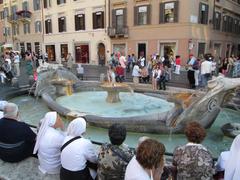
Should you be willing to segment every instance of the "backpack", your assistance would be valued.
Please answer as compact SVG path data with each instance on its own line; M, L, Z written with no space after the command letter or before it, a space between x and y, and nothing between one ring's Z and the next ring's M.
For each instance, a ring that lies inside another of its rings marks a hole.
M199 64L198 60L195 60L192 66L193 69L195 70L199 70Z

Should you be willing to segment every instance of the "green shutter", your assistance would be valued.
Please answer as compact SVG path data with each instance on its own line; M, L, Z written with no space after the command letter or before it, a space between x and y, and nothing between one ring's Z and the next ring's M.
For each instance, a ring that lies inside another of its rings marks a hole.
M151 10L151 5L147 5L147 24L151 24L151 13L152 15Z
M123 11L123 26L126 27L127 27L127 8L124 8Z
M136 5L134 8L134 25L137 26L138 24L138 7Z
M159 21L160 25L162 23L164 23L164 7L165 3L160 3L159 8Z
M175 1L177 2L174 2L174 22L178 22L179 6L179 1Z

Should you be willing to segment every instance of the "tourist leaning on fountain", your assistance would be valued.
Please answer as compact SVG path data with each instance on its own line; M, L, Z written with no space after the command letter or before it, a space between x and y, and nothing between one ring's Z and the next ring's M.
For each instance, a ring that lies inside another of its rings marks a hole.
M0 157L3 161L10 162L18 162L32 155L33 150L35 143L36 134L32 131L28 125L23 122L19 122L19 114L18 107L16 104L12 103L7 103L4 108L4 117L0 119Z
M185 132L185 134L189 142L185 145L178 147L174 150L173 157L173 166L175 166L177 170L177 179L180 180L189 180L194 178L195 179L202 179L206 180L208 179L212 179L214 172L213 163L213 159L211 154L201 143L204 139L206 135L206 132L204 128L197 122L191 122L186 125Z
M60 171L60 179L63 180L90 180L95 179L91 177L87 164L94 163L98 162L97 161L97 155L94 147L90 140L84 138L83 135L85 134L86 130L86 122L84 118L77 118L70 122L70 123L67 129L67 135L64 140L63 145L61 149L61 161L62 167ZM86 163L89 162L91 163Z
M163 172L164 164L164 160L165 146L161 143L153 139L147 139L142 142L141 142L137 148L136 156L133 157L129 163L126 170L125 176L125 180L156 180L156 179L160 180L161 177Z
M41 124L37 135L36 142L33 153L38 155L39 163L39 170L44 174L59 174L61 166L60 154L60 150L64 139L64 134L60 131L57 130L57 128L61 128L63 131L63 123L60 117L57 113L58 112L48 112L41 121Z
M108 131L109 138L111 143L106 143L101 146L100 151L98 157L98 180L122 180L124 179L125 171L127 165L131 159L134 154L132 149L131 151L126 145L123 144L123 143L126 137L126 130L125 126L118 124L114 124L112 125L111 125Z

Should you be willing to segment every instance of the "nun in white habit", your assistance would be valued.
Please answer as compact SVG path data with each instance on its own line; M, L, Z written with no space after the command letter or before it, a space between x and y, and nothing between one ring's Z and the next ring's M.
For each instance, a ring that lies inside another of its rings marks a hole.
M228 160L226 162L226 166L224 176L224 180L239 180L240 178L240 135L239 135L237 136L236 136L231 146Z
M63 180L80 180L78 179L87 180L91 180L92 178L90 174L89 170L87 167L87 161L94 163L98 162L97 161L97 155L96 150L94 146L91 142L90 140L84 138L83 135L85 134L86 130L86 122L84 118L79 117L70 122L70 123L67 130L67 136L64 140L63 146L61 154L61 159L62 167L60 171L60 179ZM67 145L65 144L69 142L71 142Z
M59 128L63 129L63 123L61 119L56 112L47 112L45 116L41 121L41 123L37 137L36 143L35 145L33 154L37 153L40 165L39 166L40 171L45 174L58 174L60 171L61 166L60 153L60 149L62 145L65 135L60 131L56 129Z

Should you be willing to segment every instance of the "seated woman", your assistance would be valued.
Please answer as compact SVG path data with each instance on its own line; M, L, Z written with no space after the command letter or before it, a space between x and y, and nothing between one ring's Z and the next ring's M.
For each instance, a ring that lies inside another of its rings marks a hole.
M67 129L67 135L65 139L64 138L64 143L61 149L61 161L62 167L60 171L60 179L63 180L91 180L93 179L90 174L89 170L87 166L87 161L94 163L98 162L97 161L97 155L94 147L90 140L84 138L83 135L85 134L86 130L86 123L85 119L81 118L77 118L70 122L70 123Z
M125 176L125 180L151 180L156 179L160 180L163 170L164 164L164 160L165 146L161 143L153 139L147 139L142 142L139 145L137 149L136 156L133 157L129 163L126 170Z
M177 170L177 179L180 180L185 179L183 180L192 179L193 176L194 178L195 179L212 179L214 172L213 163L213 159L211 154L201 143L204 139L206 135L206 132L204 128L197 122L191 122L186 125L185 132L185 134L189 142L185 145L178 147L174 150L173 157L173 166L175 166Z
M126 137L126 130L125 126L118 124L113 124L109 129L108 133L111 144L109 143L104 144L101 146L98 158L98 180L123 180L124 178L125 170L128 163L131 159L133 155L133 149L132 151L127 147L122 144L124 141Z
M231 146L228 159L226 161L226 165L225 169L224 178L226 180L239 180L240 176L240 135L236 136Z
M33 153L35 154L37 153L40 165L39 166L40 171L45 174L58 174L60 171L61 164L60 157L60 149L62 145L64 138L64 137L63 133L55 129L59 128L63 129L63 123L61 119L57 113L55 112L47 112L45 116L41 121L41 125L39 131L37 135L37 140L34 149Z

